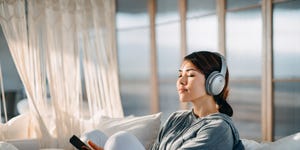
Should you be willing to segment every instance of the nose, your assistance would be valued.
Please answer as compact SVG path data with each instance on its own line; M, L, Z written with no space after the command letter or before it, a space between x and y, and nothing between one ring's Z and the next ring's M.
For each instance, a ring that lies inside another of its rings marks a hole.
M186 85L186 83L187 81L185 76L183 76L179 78L178 81L180 85Z

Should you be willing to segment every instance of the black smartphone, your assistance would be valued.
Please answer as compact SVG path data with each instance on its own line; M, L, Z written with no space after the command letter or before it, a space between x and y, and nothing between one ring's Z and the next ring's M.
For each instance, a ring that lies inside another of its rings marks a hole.
M75 135L74 135L70 138L69 142L75 147L79 150L91 150L88 146Z

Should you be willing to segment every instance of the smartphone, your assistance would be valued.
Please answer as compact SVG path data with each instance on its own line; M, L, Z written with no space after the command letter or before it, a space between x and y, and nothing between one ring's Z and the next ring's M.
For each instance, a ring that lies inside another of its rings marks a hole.
M90 146L88 146L75 135L74 135L70 138L69 142L75 147L79 150L90 150L92 149L88 147Z

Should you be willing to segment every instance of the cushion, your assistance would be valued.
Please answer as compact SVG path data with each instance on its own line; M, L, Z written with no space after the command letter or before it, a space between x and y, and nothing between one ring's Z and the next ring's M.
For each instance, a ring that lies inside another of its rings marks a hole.
M29 112L29 108L28 101L27 99L24 99L20 100L17 104L17 111L21 114L28 113Z
M243 139L241 139L242 142L245 148L245 150L255 150L259 149L262 145L259 143L253 140Z
M118 118L102 117L97 124L96 129L97 129L103 132L108 136L110 136L117 132L122 131L126 131L136 136L146 149L149 149L152 145L158 134L160 128L161 120L161 113L157 113L157 114L148 115L144 116L139 116L135 117L131 116L123 118Z
M0 142L0 150L18 150L15 146L9 143L4 142Z
M80 138L84 143L87 143L89 139L90 140L94 143L99 146L104 147L106 142L108 138L107 135L106 135L102 132L98 130L94 130L87 132L83 134Z
M300 147L300 132L293 134L282 138L273 142L263 143L259 143L255 141L252 140L242 139L242 142L245 147L245 150L280 150L284 149L293 150L298 150Z
M3 124L4 123L0 123L0 131L1 133L0 140L7 139L5 140L12 139L26 139L28 138L28 134L30 119L30 115L29 113L25 113L14 117L7 122Z
M19 140L10 140L6 141L6 142L11 144L15 146L17 149L22 150L40 150L39 140L37 139L21 139Z
M284 137L273 142L267 143L262 144L262 145L261 149L274 150L299 150L300 148L300 132Z

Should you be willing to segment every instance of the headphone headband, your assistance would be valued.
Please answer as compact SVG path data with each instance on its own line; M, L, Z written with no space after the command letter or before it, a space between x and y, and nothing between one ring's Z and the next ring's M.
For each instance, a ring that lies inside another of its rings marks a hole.
M220 73L225 77L226 73L227 67L225 59L222 55L219 55L221 59L221 64L222 62L221 67L222 65Z
M227 68L227 66L226 61L224 57L224 56L217 52L213 52L220 57L221 61L221 70L219 71L221 75L222 74L224 77L224 79L226 74Z

